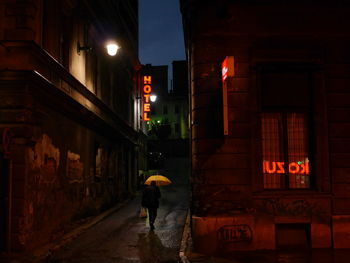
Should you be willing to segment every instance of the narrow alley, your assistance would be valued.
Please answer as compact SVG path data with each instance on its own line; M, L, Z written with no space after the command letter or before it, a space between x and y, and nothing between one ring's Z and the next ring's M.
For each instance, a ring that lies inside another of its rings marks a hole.
M331 1L327 0L168 0L0 0L0 263L349 263L350 254L350 0ZM147 207L149 216L141 216L142 206Z
M173 184L161 188L162 197L160 201L160 205L154 231L149 231L148 220L143 218L139 218L140 202L140 193L121 208L77 237L76 239L57 251L54 251L49 262L74 263L86 263L101 262L105 263L116 262L124 263L133 262L178 262L179 249L188 206L188 161L185 159L178 158L166 160L164 174L171 179Z

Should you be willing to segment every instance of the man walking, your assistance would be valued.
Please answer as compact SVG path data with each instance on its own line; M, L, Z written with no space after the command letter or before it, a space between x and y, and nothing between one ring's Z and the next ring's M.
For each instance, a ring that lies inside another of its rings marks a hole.
M157 216L157 210L159 206L159 199L161 196L160 190L157 186L155 181L152 181L151 184L144 189L142 197L142 201L141 205L147 208L148 209L150 228L150 230L155 230L154 223Z

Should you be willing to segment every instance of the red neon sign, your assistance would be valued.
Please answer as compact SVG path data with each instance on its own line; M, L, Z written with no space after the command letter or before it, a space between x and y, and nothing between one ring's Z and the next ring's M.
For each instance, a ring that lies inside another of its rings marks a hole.
M227 56L222 63L222 81L224 82L227 78L228 77L233 77L234 75L234 57L232 56Z
M272 174L284 174L286 173L285 168L285 162L278 162L274 161L270 162L271 161L263 161L263 173ZM301 174L308 175L309 173L309 163L307 162L304 163L300 162L292 162L288 164L288 172L291 174Z
M146 121L150 121L149 112L151 111L150 102L150 97L152 89L151 84L152 84L152 80L151 76L143 76L143 120Z
M233 77L234 75L234 57L232 56L227 56L222 63L222 77L223 85L222 89L223 109L223 131L224 135L228 135L229 134L228 115L228 97L227 93L228 88L228 84L226 81L227 77Z

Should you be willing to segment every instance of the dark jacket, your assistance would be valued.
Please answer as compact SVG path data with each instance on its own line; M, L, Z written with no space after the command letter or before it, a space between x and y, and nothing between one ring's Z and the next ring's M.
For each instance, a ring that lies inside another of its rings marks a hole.
M141 205L144 207L151 208L158 208L159 206L159 199L161 196L161 194L159 189L157 186L149 185L151 186L147 186L143 191L142 197L142 201Z

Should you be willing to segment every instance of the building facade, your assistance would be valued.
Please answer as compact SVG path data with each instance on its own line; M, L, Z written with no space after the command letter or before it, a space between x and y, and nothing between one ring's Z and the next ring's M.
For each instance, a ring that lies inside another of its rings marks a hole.
M194 247L200 252L211 253L240 250L275 249L289 247L314 248L349 248L350 230L350 174L350 125L349 52L350 34L348 30L350 6L343 1L336 4L329 1L231 1L224 0L213 1L182 0L181 4L190 80L190 94L192 182L191 218ZM222 64L226 57L233 59L233 68Z
M188 152L188 136L189 132L188 125L188 94L187 71L187 66L186 61L173 61L171 87L169 91L168 86L168 66L159 66L145 65L142 71L144 75L149 75L152 79L152 91L151 93L157 96L156 101L150 103L150 110L149 114L150 120L146 120L146 127L151 151L161 152L167 155L182 155Z
M0 184L0 251L31 251L57 238L64 233L64 226L75 220L100 213L134 193L137 185L137 171L147 164L144 155L146 150L144 127L139 118L141 107L138 97L140 63L138 59L138 1L104 1L103 6L99 1L51 0L16 1L0 0L0 130L2 137L0 160L1 175ZM115 56L106 55L105 43L115 40L121 48Z

